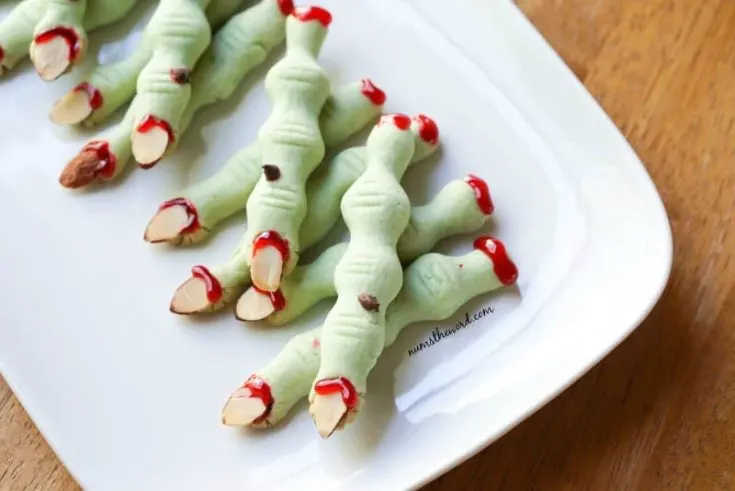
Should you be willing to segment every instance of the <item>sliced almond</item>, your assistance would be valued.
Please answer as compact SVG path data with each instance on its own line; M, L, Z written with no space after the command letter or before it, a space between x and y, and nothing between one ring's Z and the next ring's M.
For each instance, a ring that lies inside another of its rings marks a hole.
M169 144L169 133L164 129L158 126L152 128L145 132L136 131L132 137L132 151L135 158L138 163L144 166L153 164L162 158Z
M170 309L173 313L184 314L190 314L200 312L210 307L211 305L208 299L207 286L205 281L197 277L191 277L179 286L174 294L170 305Z
M230 397L226 403L222 411L222 424L230 426L245 426L249 425L262 416L268 408L260 398L254 396L248 388L238 388Z
M265 246L255 252L251 261L251 276L254 285L263 291L274 292L279 288L283 267L283 261L281 253L277 248L270 246Z
M333 432L344 424L348 409L344 402L340 393L333 393L324 395L316 394L313 401L310 406L309 410L319 433L324 438L328 438Z
M260 292L255 288L251 287L239 298L235 309L236 317L241 320L246 321L255 321L264 319L273 313L275 309L269 295Z
M179 238L181 231L189 225L191 220L188 210L185 206L175 205L159 210L150 221L144 233L144 240L153 243L167 241L172 241Z
M68 125L78 124L86 119L92 113L93 109L89 99L87 92L80 90L72 90L55 103L50 113L50 118L54 123Z
M35 67L41 78L47 81L53 81L63 74L70 67L69 52L69 46L66 39L61 36L57 36L52 39L41 44L34 43L32 47L32 60Z

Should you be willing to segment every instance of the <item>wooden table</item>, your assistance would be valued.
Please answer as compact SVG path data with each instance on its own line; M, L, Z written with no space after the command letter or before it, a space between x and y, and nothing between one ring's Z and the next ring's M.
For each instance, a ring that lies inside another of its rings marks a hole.
M617 123L648 167L665 201L674 232L676 252L671 281L660 303L639 329L614 352L566 392L479 455L426 487L429 491L476 489L660 490L668 488L711 491L735 489L735 0L521 0L517 1ZM0 490L76 489L75 483L66 473L6 386L0 383Z

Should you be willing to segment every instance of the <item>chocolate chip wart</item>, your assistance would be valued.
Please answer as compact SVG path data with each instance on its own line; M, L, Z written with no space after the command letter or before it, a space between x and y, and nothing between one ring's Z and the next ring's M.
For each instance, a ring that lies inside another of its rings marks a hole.
M180 85L186 84L190 82L191 70L187 68L175 68L170 70L170 76L174 82Z
M265 177L267 181L275 181L280 178L281 174L279 167L275 165L267 164L262 166L264 173Z
M380 305L376 297L367 293L363 293L358 296L358 300L361 305L365 310L374 312L378 312Z

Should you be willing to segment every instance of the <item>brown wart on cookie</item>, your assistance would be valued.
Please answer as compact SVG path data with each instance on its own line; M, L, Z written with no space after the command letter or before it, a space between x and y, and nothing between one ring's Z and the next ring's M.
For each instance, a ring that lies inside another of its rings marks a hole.
M170 73L171 78L176 84L182 85L190 83L191 69L187 68L171 68Z
M358 300L362 307L366 310L372 312L378 312L380 305L376 297L367 293L363 293L358 296Z
M281 176L281 172L279 167L271 164L267 164L262 166L265 178L268 182L277 181Z

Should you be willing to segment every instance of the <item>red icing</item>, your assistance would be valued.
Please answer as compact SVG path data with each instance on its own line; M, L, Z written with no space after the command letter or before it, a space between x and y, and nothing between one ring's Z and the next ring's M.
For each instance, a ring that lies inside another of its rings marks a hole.
M318 381L314 386L315 392L320 395L327 395L335 393L341 393L343 401L347 407L348 410L352 410L357 404L358 400L358 394L353 384L346 377L340 377L336 379L327 379Z
M432 145L437 145L439 138L439 130L437 125L434 120L427 116L422 114L420 114L414 117L419 126L419 136L423 141Z
M172 127L170 125L167 121L156 117L152 115L147 115L139 124L136 129L137 132L142 133L146 133L156 128L160 128L167 132L169 144L171 144L175 139ZM139 164L140 167L146 169L153 167L158 162L152 162L148 164Z
M196 232L201 227L198 219L198 215L195 205L185 198L175 198L165 202L160 205L158 210L159 212L165 209L175 206L182 206L186 208L189 221L180 231L180 234L190 234Z
M255 256L258 251L269 246L276 248L279 252L284 263L288 261L290 254L290 248L288 242L280 236L278 232L271 230L262 233L255 238L253 242L253 251L252 255Z
M516 266L509 256L503 243L497 239L489 236L481 236L476 239L473 244L475 248L485 253L491 260L493 264L493 269L496 275L502 284L507 286L515 283L518 277L518 270Z
M106 141L91 141L83 147L80 153L89 152L94 152L99 162L96 174L100 178L108 180L114 176L116 169L116 156L110 152L109 145Z
M262 415L253 420L251 424L259 424L265 421L265 420L269 415L272 409L273 403L274 402L269 384L253 373L246 381L243 385L243 388L249 389L251 393L251 397L254 397L260 399L266 407L266 408Z
M293 15L300 20L306 22L314 20L319 21L325 28L329 26L332 20L331 13L321 7L313 6L294 8Z
M5 54L4 50L1 45L0 48L0 63L1 63L5 56Z
M293 1L291 0L278 0L278 6L283 15L287 16L293 13L295 7Z
M207 298L210 304L215 304L223 297L223 291L220 283L205 266L197 265L192 268L192 276L201 280L206 284Z
M395 125L398 129L403 130L408 130L411 125L411 119L409 116L402 114L394 114L392 115L385 115L381 117L378 123L378 127L384 124L391 124Z
M312 341L312 348L315 349L319 349L321 345L320 342L319 338L315 337L314 337Z
M73 29L66 27L59 26L51 29L40 34L35 37L34 42L37 44L44 44L49 42L58 37L63 38L67 44L69 49L68 56L68 61L73 62L78 57L80 50L80 41L79 37Z
M361 91L373 104L377 106L381 106L385 103L386 99L386 94L379 88L370 80L370 79L366 78L361 81Z
M280 289L273 292L266 291L261 289L254 285L253 286L254 289L261 294L269 297L273 307L275 311L280 311L284 309L286 305L286 301L284 296Z
M75 92L86 92L89 100L90 107L94 110L98 109L102 106L103 102L103 97L100 91L96 88L88 83L84 82L76 86L73 90Z
M483 213L486 215L492 214L494 210L494 205L491 198L488 185L487 185L486 181L470 173L465 179L465 181L474 191L478 205Z

